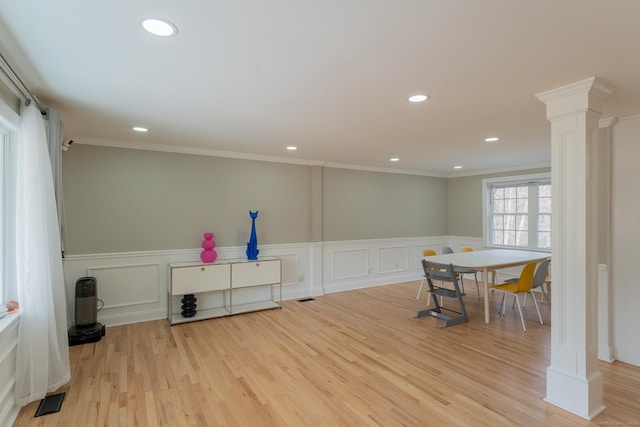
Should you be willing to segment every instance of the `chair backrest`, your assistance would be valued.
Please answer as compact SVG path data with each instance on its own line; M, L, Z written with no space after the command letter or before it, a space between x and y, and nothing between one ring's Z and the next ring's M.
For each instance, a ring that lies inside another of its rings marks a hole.
M537 264L535 261L526 265L525 266L522 271L520 277L518 281L518 286L517 293L527 292L531 289L533 285L534 271Z
M542 285L545 281L548 274L550 264L551 260L548 259L541 262L538 266L535 272L533 280L532 288L536 288Z
M442 264L438 263L430 262L425 259L422 259L422 263L426 279L430 281L436 281L451 282L457 284L457 279L456 274L454 270L453 265L449 264Z
M462 252L471 252L473 251L473 247L469 246L462 246L461 249Z
M444 254L450 254L454 253L454 252L451 247L447 246L442 246L441 249L441 253Z
M432 256L437 254L435 250L429 249L424 249L422 253L423 255L423 257Z

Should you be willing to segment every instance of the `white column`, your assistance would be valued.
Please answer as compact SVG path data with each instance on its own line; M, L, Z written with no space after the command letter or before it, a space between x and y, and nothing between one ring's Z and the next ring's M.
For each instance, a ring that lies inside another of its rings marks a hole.
M599 173L600 180L599 193L599 225L599 240L600 254L599 258L598 301L598 358L611 363L614 359L613 348L611 338L611 304L612 300L610 275L611 267L611 199L612 190L611 175L613 128L617 121L615 117L599 119L598 147Z
M605 409L603 402L603 384L602 375L597 368L598 217L597 131L603 98L612 93L605 83L594 77L540 94L535 96L547 105L547 118L551 122L552 196L552 277L553 297L551 313L551 363L547 371L547 392L546 401L587 419L592 419Z

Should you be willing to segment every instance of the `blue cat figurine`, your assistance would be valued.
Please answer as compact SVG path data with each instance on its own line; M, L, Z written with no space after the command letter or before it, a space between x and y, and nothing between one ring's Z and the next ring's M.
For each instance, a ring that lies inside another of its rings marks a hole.
M258 211L253 212L249 211L250 216L252 220L252 225L250 239L247 244L247 248L246 253L248 260L257 260L259 251L257 247L257 238L255 226L255 221L258 216Z

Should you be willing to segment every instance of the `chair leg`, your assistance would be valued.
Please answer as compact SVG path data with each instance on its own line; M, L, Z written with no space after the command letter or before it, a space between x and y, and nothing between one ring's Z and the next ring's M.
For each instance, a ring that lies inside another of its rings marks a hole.
M480 293L478 280L477 277L477 272L478 271L474 272L474 277L477 291L479 300L480 299L482 299L482 297Z
M543 283L540 287L541 291L542 291L541 302L542 304L546 298L547 302L550 302L546 289L547 283Z
M532 293L532 299L538 315L541 326L543 323L539 309L534 295ZM531 292L530 290L529 292Z
M443 296L441 296L440 299L440 307L444 306L443 305ZM440 286L443 287L444 287L444 281L440 281ZM430 305L431 298L431 294L429 294L429 296L428 301Z
M425 278L423 277L420 283L419 289L416 298L416 300L419 300L420 294L424 284Z
M515 299L516 299L519 312L521 318L522 328L523 326L523 331L526 332L526 328L525 323L523 316L522 309L519 303L519 300L517 294L515 294Z
M499 310L499 314L505 315L505 309L506 293L503 292L500 306Z

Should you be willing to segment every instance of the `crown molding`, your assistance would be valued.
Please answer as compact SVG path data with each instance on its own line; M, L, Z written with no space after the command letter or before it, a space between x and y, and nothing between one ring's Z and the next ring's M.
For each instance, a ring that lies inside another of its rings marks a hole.
M510 172L514 172L551 167L551 162L541 163L525 165L521 165L513 167L494 169L463 173L456 173L447 175L448 178L454 178L474 176L493 174L499 173Z
M292 164L310 166L323 166L324 162L309 160L284 157L224 151L204 148L200 148L149 143L142 143L133 141L121 140L117 140L89 137L76 136L72 138L75 144L79 144L118 148L123 148L141 150L206 156L270 162Z
M537 164L489 170L451 174L412 170L388 168L313 160L299 159L284 157L252 154L191 147L166 145L124 140L116 140L104 138L73 136L74 145L88 145L162 152L216 157L279 163L309 166L317 166L329 168L398 174L442 178L451 178L481 175L504 172L550 167L550 163Z
M400 174L439 177L447 177L447 174L440 174L421 171L386 168L330 162L274 156L216 150L211 149L148 143L142 143L134 141L78 136L73 136L74 144L78 144L109 147L174 153L249 160L271 162L289 164L335 168Z
M447 174L435 173L420 171L378 167L347 164L332 162L326 162L322 165L328 168L345 169L365 171L374 172L391 173L407 175L412 175L445 178L449 176Z
M608 118L603 118L598 121L599 127L600 128L610 128L614 127L618 120L618 118L616 117L606 117Z

